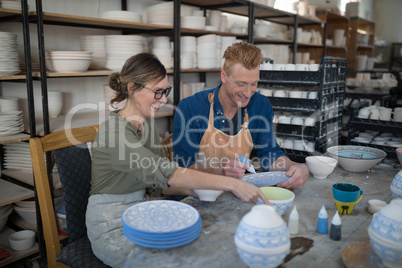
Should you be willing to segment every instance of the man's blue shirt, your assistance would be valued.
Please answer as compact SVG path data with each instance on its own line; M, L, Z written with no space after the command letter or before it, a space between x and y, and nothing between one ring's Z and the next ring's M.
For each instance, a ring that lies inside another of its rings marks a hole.
M214 127L227 133L228 125L237 125L236 133L239 131L244 119L246 108L249 118L249 123L248 127L252 137L253 143L262 167L263 171L268 171L272 163L279 157L286 154L280 149L275 139L272 121L274 116L272 106L267 97L262 95L257 92L253 94L247 106L238 110L242 115L233 117L242 121L237 124L232 124L233 122L225 116L221 105L218 98L218 92L220 84L216 88L199 92L189 97L182 100L179 104L174 117L173 142L174 160L178 162L181 167L188 167L195 163L199 149L199 145L208 125L210 106L208 96L211 92L215 93L214 100Z

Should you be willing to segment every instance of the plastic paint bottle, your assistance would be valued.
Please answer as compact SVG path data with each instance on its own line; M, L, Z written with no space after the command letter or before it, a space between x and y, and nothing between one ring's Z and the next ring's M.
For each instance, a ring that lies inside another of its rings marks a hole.
M289 216L288 223L288 229L290 234L297 234L299 231L299 215L296 207L295 205Z
M331 240L337 241L341 240L341 219L338 212L337 210L334 216L331 221L331 225L330 232L329 236Z
M318 233L322 233L324 234L328 233L328 215L324 205L323 205L320 211L319 212L317 226L317 231Z

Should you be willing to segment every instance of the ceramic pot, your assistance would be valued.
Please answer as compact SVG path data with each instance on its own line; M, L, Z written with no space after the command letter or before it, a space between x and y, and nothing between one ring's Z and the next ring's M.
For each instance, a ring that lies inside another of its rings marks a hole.
M290 250L290 239L289 232L284 221L276 212L274 207L266 205L255 205L241 220L237 228L235 236L235 242L238 253L243 262L249 267L254 268L263 267L265 268L276 267L280 265Z
M390 189L393 196L393 198L402 198L402 171L399 171L395 177L394 178L390 186Z
M402 267L402 199L393 199L388 205L381 209L374 215L368 230L371 244L374 252L380 257L383 264L388 267Z

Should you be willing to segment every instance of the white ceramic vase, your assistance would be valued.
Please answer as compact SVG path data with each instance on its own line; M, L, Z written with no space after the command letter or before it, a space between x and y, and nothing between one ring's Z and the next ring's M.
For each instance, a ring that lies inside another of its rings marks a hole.
M54 118L58 117L63 107L63 97L62 92L50 91L48 91L48 110L49 116L50 118Z
M381 209L374 215L368 230L368 232L370 239L371 245L375 253L380 257L383 264L387 267L402 267L402 199L393 199L388 205Z
M393 196L393 198L402 198L402 171L399 171L395 177L394 178L390 186L390 189Z
M274 207L266 205L255 205L241 220L237 228L235 236L235 242L238 253L240 257L249 267L254 268L264 267L265 268L276 267L280 265L290 250L290 239L289 232L284 221L276 212Z

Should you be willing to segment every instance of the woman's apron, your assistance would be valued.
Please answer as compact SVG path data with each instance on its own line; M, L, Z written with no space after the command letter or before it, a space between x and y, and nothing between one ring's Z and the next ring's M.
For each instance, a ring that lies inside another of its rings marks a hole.
M198 157L198 161L202 161L203 166L215 168L223 167L226 160L235 160L242 156L249 158L253 147L253 143L251 135L248 129L249 118L248 117L247 109L245 109L245 113L244 122L239 132L233 136L229 135L214 127L214 112L213 108L214 98L214 93L210 93L209 96L210 108L208 126L201 140Z
M114 267L124 267L128 256L131 250L134 248L135 244L127 239L123 232L123 226L121 220L122 213L129 207L137 203L145 201L149 199L144 189L130 194L115 195L107 194L98 194L90 196L87 208L86 217L87 232L91 245L94 254L107 265Z

